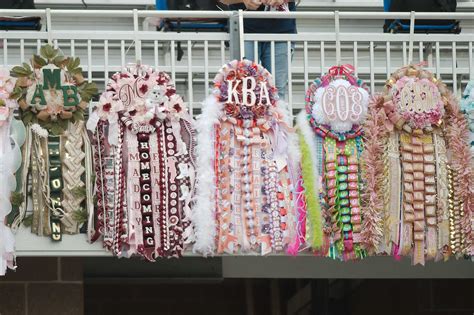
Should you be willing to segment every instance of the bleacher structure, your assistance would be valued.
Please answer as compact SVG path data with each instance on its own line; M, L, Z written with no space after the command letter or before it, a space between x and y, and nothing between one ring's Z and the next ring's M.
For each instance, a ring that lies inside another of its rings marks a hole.
M343 64L349 63L354 65L358 76L367 82L373 92L380 91L391 72L411 62L417 63L426 60L428 68L450 85L456 95L460 96L467 82L474 79L474 1L459 2L459 12L453 14L433 13L383 13L382 1L367 1L354 5L353 1L328 1L302 0L299 11L291 14L297 20L298 34L243 34L242 19L280 17L277 13L214 11L166 11L144 10L153 6L155 0L86 0L89 10L76 10L82 6L81 0L36 0L39 10L12 11L0 10L0 16L41 16L43 26L40 31L0 31L0 65L11 67L23 63L45 43L50 42L68 55L80 57L86 77L95 82L101 91L111 74L120 70L128 63L138 62L154 66L169 73L177 84L177 88L195 115L199 114L200 105L221 65L232 58L243 57L242 49L244 41L293 41L295 49L290 63L288 101L289 107L295 114L303 107L305 91L311 82L339 61ZM40 256L97 256L108 255L99 244L87 244L85 235L71 236L65 235L62 242L53 245L49 239L32 236L26 228L17 232L17 255ZM414 19L455 19L460 21L463 31L459 34L383 34L384 20L393 18ZM165 32L156 30L157 19L166 18L217 18L228 19L231 23L229 32ZM451 276L456 277L456 272L469 271L470 266L450 261ZM178 62L176 46L179 40L184 53L183 58ZM301 259L301 268L292 268L302 272L308 268ZM230 258L226 263L231 265L235 261ZM459 268L452 268L453 264L459 264ZM96 10L105 6L108 10ZM265 274L263 263L261 272Z

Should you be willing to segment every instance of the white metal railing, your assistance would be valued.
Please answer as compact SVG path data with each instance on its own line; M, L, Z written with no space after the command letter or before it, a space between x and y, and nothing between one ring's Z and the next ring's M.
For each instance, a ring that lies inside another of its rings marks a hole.
M303 25L298 34L243 34L242 22L243 18L259 18L282 17L282 13L230 12L205 12L114 10L47 10L0 11L0 16L42 16L43 27L41 31L0 31L0 65L11 67L25 61L34 53L38 53L41 45L48 42L61 49L65 54L80 57L83 70L89 79L97 83L101 90L109 77L128 63L139 61L169 72L177 84L178 91L186 100L196 115L216 72L228 60L242 56L244 41L284 41L295 44L295 51L288 70L290 80L288 98L290 108L296 111L303 107L305 91L311 80L326 72L328 68L339 63L352 63L356 68L357 74L371 86L373 92L379 91L390 73L411 61L416 62L427 59L428 67L458 92L463 84L474 77L473 43L474 39L474 13L439 14L423 13L303 12L292 13L285 17L295 17L299 26ZM65 235L62 244L53 244L48 240L31 235L25 228L19 231L17 247L19 255L105 255L99 244L87 245L84 235L72 236ZM391 18L418 19L447 18L460 20L464 31L460 35L413 34L382 34L383 20ZM146 22L157 18L213 18L232 19L238 23L237 34L222 32L153 32ZM176 46L180 41L184 52L182 60L177 60L178 52ZM227 48L228 41L232 49Z
M366 0L362 1L348 0L305 0L299 3L299 10L312 9L319 9L332 10L335 8L348 8L351 10L383 9L383 0ZM146 7L151 7L155 5L156 0L84 0L89 7L94 7L96 6L113 8L116 7L135 7L139 6ZM67 7L83 7L84 5L81 0L35 0L36 7L44 7L61 6L62 8ZM470 8L474 7L474 0L458 0L458 9L462 10L466 8Z
M455 93L459 93L463 84L474 77L473 45L474 39L474 13L412 13L352 12L293 12L285 15L281 13L239 11L237 20L241 33L236 37L239 43L231 42L233 50L229 51L225 44L232 39L228 32L158 32L150 29L146 21L159 18L209 18L230 19L236 14L229 11L148 11L126 10L47 10L0 10L0 15L42 16L44 26L41 31L0 31L0 64L10 67L25 61L45 43L49 42L62 49L65 54L81 57L83 68L88 78L103 87L108 77L128 63L137 61L155 66L170 73L177 84L179 92L185 97L191 108L199 109L199 103L204 97L215 73L221 65L233 57L244 57L243 46L245 41L259 42L264 41L294 43L295 51L288 70L290 80L288 98L290 108L300 109L304 101L304 92L311 81L332 66L341 63L352 63L356 68L357 74L368 83L372 91L377 92L391 72L407 63L427 60L428 67L452 87ZM459 35L445 34L382 34L383 20L392 18L417 19L458 19L466 30ZM295 34L243 34L242 19L253 18L281 18L282 16L295 18L299 24L304 24L306 31ZM184 52L183 58L178 62L176 45L179 41ZM366 23L376 23L378 29L362 28L358 25ZM316 26L312 29L307 26L312 24ZM325 28L320 27L324 22Z
M333 32L317 32L281 35L255 34L244 35L244 40L257 42L262 41L284 41L296 43L296 47L303 48L299 50L300 57L289 68L290 78L293 71L300 80L289 84L289 105L296 103L298 108L302 103L301 84L306 91L311 80L325 72L329 66L345 63L350 63L354 65L359 76L367 81L373 92L377 92L392 72L398 68L409 63L427 60L429 69L445 80L453 89L455 94L459 94L461 85L474 78L473 50L474 32L465 32L459 35L449 34L415 34L413 30L415 19L454 19L472 22L474 18L474 13L419 13L339 12L298 12L291 14L298 19L316 20L321 19L326 20L333 25ZM345 21L378 20L381 26L384 19L400 19L409 19L412 27L409 34L385 34L381 32L359 32L348 29L342 32L342 27ZM275 13L246 12L242 14L247 18L274 18L282 15Z

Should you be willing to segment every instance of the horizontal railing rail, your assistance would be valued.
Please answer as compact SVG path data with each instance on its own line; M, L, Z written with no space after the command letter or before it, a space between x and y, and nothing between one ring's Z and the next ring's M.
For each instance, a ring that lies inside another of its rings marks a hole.
M103 87L111 73L119 70L128 63L137 61L155 66L170 73L190 106L198 111L200 101L207 92L213 77L221 65L230 59L245 57L244 41L258 42L276 42L288 42L289 57L289 72L288 101L290 108L297 110L303 106L304 92L312 80L326 71L331 66L341 63L352 63L356 68L357 74L367 82L373 91L377 92L391 72L410 62L427 61L427 67L449 84L458 95L464 84L474 77L473 53L474 31L474 12L445 13L407 12L342 12L332 11L283 13L279 12L183 11L115 10L46 10L0 10L0 16L40 16L43 20L43 28L39 31L0 31L0 64L10 67L27 60L31 54L38 52L41 45L48 42L60 48L67 54L81 57L84 71L91 80ZM419 34L412 31L405 34L391 34L381 33L384 19L409 19L413 25L416 20L449 19L459 20L465 29L461 34ZM228 32L175 32L153 31L152 27L161 19L231 19L239 25ZM300 30L298 34L247 34L243 32L243 19L268 18L295 18ZM239 32L238 36L231 36L234 31ZM182 59L177 58L182 53Z

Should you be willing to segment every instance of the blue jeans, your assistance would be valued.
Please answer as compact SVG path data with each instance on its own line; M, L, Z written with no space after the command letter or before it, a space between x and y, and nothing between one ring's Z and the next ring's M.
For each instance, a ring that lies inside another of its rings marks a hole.
M254 57L254 41L245 41L245 58L257 62L261 61L262 66L272 73L278 92L280 99L284 100L285 98L288 81L288 42L275 42L275 73L271 66L271 42L258 42L258 58Z

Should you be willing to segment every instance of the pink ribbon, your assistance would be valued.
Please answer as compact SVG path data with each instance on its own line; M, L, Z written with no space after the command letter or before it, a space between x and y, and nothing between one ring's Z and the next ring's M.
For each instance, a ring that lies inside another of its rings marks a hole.
M304 196L304 190L301 177L296 184L296 195L297 217L298 222L296 229L297 229L295 238L292 243L288 246L287 253L291 255L296 256L302 248L305 243L306 227L306 204Z
M353 65L347 64L343 64L345 65L335 66L331 67L328 71L328 74L332 76L337 76L344 75L349 76L353 74L355 70Z

